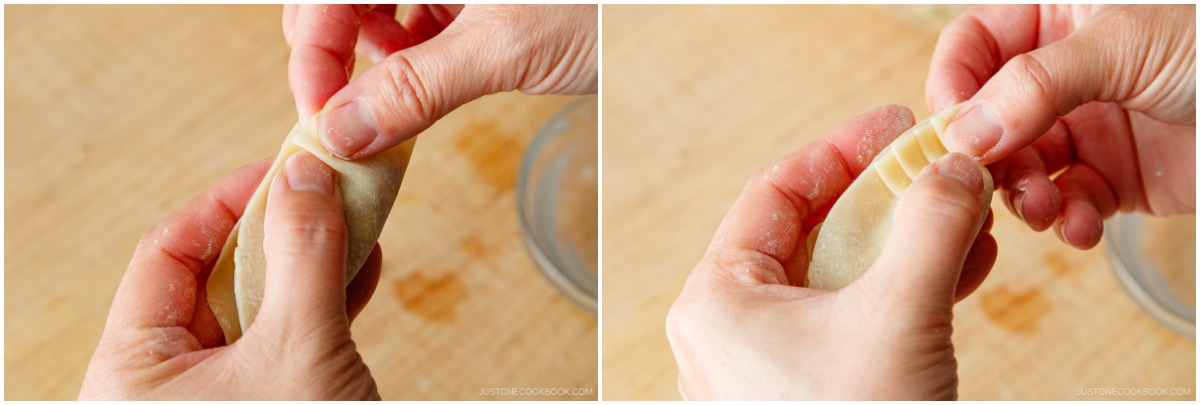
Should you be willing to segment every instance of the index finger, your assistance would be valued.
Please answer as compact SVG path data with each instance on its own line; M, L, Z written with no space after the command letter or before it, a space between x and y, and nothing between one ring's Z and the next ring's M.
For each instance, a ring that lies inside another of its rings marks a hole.
M946 26L940 34L934 51L926 85L926 101L931 111L936 112L970 98L1011 58L1037 48L1039 44L1039 24L1040 14L1038 5L983 5L971 8Z
M228 174L167 219L146 232L140 241L114 298L108 322L110 327L118 324L130 328L153 327L188 326L191 322L196 308L198 275L205 266L216 258L229 234L270 165L272 159L263 159Z
M805 218L819 211L837 197L870 163L879 152L915 123L911 110L902 106L887 106L875 109L846 121L828 132L821 138L777 161L752 177L721 223L709 247L705 260L711 261L722 275L739 281L745 285L768 283L799 285L804 281L800 276L808 262L808 253L800 244L804 242L803 222ZM754 265L736 266L747 261Z
M285 8L285 18L293 18L289 28L285 19L285 36L290 29L292 51L288 63L288 73L289 83L302 121L319 111L330 97L347 84L353 69L356 43L359 35L361 15L370 9L366 6L340 5L305 5L296 6L294 11Z

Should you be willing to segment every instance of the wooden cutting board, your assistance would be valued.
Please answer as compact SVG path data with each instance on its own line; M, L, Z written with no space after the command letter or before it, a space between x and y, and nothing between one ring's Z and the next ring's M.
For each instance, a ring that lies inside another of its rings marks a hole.
M89 359L103 328L112 297L140 235L227 172L260 158L273 156L297 118L286 77L289 50L282 36L280 6L5 6L5 399L75 399ZM591 395L525 398L593 399L597 397L597 319L560 296L538 273L522 244L514 199L516 170L526 145L543 123L575 97L539 97L505 93L478 100L449 115L422 135L381 240L385 257L382 279L372 301L353 326L353 336L385 399L522 399L479 395L485 388L582 388Z
M605 6L603 12L603 291L603 375L605 399L678 399L675 364L663 331L666 313L719 223L751 174L792 150L800 148L840 122L869 109L886 104L910 105L918 119L928 115L923 88L937 34L937 10L851 6ZM1195 399L1195 343L1160 327L1129 299L1116 280L1103 247L1081 252L1060 244L1051 232L1036 233L1020 224L997 200L994 233L1001 247L997 263L983 287L956 307L954 340L959 366L961 399ZM1186 388L1191 394L1183 397L1105 397L1077 395L1081 388Z

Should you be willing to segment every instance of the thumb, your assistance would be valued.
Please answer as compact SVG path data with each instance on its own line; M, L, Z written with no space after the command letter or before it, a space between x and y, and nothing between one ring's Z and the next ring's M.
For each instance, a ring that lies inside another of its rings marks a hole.
M883 292L906 301L927 301L931 299L953 304L960 273L968 253L985 219L992 189L992 182L987 170L965 155L952 152L923 169L904 193L894 212L893 226L878 259L859 281L872 293Z
M439 35L421 44L395 52L341 89L327 102L322 113L320 137L326 149L338 157L352 159L369 156L399 144L419 133L459 106L482 96L507 89L503 73L513 70L504 68L508 54L507 50L489 49L490 27L463 29L462 23L448 27Z
M253 327L265 322L283 333L294 334L296 326L310 331L333 324L348 324L346 312L345 273L347 234L342 204L342 197L331 169L314 156L304 151L299 151L287 159L272 184L268 195L264 226L264 252L266 260L265 282L262 305Z
M995 162L1030 144L1053 126L1059 116L1066 115L1082 104L1094 101L1115 102L1129 109L1144 112L1153 118L1174 123L1194 125L1195 105L1194 10L1184 13L1176 7L1141 7L1106 6L1075 32L1058 41L1011 59L965 104L948 126L944 137L947 149L979 157L985 165Z

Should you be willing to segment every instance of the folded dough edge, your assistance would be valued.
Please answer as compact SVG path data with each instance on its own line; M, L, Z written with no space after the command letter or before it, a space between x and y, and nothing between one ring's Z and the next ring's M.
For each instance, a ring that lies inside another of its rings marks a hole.
M260 308L264 291L266 262L263 250L263 231L268 192L272 181L286 160L296 152L303 150L313 154L332 169L338 182L343 198L348 235L346 269L346 285L351 281L365 262L378 239L395 199L415 144L415 138L381 153L362 159L347 161L333 156L318 141L319 116L315 116L307 122L299 122L286 137L280 151L266 175L252 196L243 215L235 225L219 255L207 283L207 296L209 304L221 327L227 344L235 342L250 327Z
M830 209L825 221L812 231L815 235L815 242L809 242L811 255L805 282L806 287L829 290L842 289L863 275L877 260L891 230L895 208L915 176L925 167L948 153L941 139L946 127L962 104L958 104L947 108L923 120L907 130L881 151L843 193ZM993 190L992 178L986 168L982 170L986 199L981 222L986 219Z

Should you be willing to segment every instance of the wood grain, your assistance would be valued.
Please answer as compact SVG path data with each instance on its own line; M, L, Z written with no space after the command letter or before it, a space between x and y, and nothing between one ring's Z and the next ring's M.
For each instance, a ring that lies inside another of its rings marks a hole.
M228 171L274 153L297 118L286 78L289 50L281 34L280 6L5 6L5 377L6 399L70 399L76 397L87 364L102 331L112 297L139 236ZM380 243L384 252L383 276L373 300L353 325L354 338L385 399L493 399L479 394L483 388L588 388L592 394L558 399L597 398L597 319L560 296L538 273L520 238L513 191L516 170L525 146L543 122L575 98L501 94L480 99L452 113L422 135Z
M752 173L787 153L804 146L841 121L883 104L910 105L918 119L927 116L923 86L938 31L871 6L604 6L603 13L603 344L604 399L678 399L675 365L663 331L666 313L725 213ZM961 399L1132 399L1128 397L1077 396L1078 389L1093 387L1190 388L1191 396L1142 399L1195 399L1195 343L1161 328L1128 298L1112 273L1104 247L1079 252L1063 245L1050 232L1036 233L1023 226L998 201L993 204L1000 255L990 277L976 293L956 307L954 339L960 374L959 394Z

